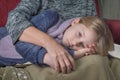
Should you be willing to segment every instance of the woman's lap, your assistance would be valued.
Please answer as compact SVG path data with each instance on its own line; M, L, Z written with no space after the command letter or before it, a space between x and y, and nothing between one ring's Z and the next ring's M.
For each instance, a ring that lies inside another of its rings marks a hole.
M40 80L80 80L78 79L83 80L115 80L112 72L111 71L110 67L109 66L109 62L107 57L103 57L98 55L90 55L92 56L87 56L82 58L78 60L76 60L76 67L75 71L72 72L68 74L63 74L61 73L59 74L52 69L48 67L44 67L44 68L34 65L29 66L25 69L31 74L31 78L32 76L33 80L37 80L35 79Z
M111 64L111 68L113 73L116 78L116 80L120 80L120 59L115 58L111 57L113 58L110 58Z
M17 75L14 75L14 77L19 75L21 75L17 73L19 73L19 70L23 72L24 73L26 73L23 75L26 75L28 79L25 80L115 80L111 69L117 69L114 71L113 71L115 75L117 75L115 71L120 71L119 69L120 65L118 65L119 62L120 64L120 61L116 59L110 60L108 59L108 57L104 57L97 55L91 55L89 56L83 57L75 61L76 65L76 69L72 72L68 74L64 74L60 73L59 74L54 70L49 67L41 67L36 65L32 65L26 66L23 68L17 68L11 67L13 68L7 67L2 69L0 69L0 72L2 72L4 70L7 68L8 72L7 74L6 77L8 78L9 77L7 75L9 75L11 77L13 77L13 72L17 74ZM110 67L110 61L111 61L112 65L111 63L111 68ZM3 75L0 73L0 77L1 76ZM14 79L12 80L16 80L18 79ZM10 80L10 78L9 79L7 80ZM117 68L116 66L117 65ZM119 80L120 78L118 79Z

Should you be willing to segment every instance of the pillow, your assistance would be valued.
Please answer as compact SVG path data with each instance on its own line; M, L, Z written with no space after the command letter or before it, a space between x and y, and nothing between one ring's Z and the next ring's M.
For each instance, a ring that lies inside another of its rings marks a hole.
M7 20L8 14L8 12L16 7L17 5L21 0L0 0L0 26L5 26Z
M114 41L116 44L120 44L120 20L108 20L107 18L106 22L110 28L111 31L113 36Z

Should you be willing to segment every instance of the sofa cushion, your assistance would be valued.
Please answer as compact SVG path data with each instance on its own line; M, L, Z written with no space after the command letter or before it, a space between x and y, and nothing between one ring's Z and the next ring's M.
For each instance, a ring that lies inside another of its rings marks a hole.
M111 32L112 32L113 38L115 43L120 44L120 20L106 20L106 22L110 28Z
M5 26L7 20L8 14L8 12L16 7L17 5L21 0L0 0L0 26Z

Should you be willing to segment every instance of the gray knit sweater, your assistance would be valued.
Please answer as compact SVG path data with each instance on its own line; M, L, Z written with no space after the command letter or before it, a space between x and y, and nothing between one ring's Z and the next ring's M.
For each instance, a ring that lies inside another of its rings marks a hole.
M65 20L70 18L79 17L92 15L96 15L96 12L94 0L22 0L20 4L14 9L16 10L11 11L8 16L8 20L6 26L12 38L13 43L15 43L20 35L21 35L23 31L27 28L32 25L29 21L30 21L31 17L37 14L46 9L53 9L57 10L61 17Z

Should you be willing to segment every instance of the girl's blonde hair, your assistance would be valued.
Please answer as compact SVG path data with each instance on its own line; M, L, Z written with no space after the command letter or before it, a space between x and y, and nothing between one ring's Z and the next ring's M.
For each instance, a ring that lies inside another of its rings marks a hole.
M113 38L110 30L106 23L102 20L104 19L101 19L95 16L88 16L86 17L82 17L80 21L80 23L84 24L86 27L91 28L95 31L98 36L96 43L95 42L97 49L96 47L96 52L102 55L107 55L108 53L108 51L110 51L114 50Z

